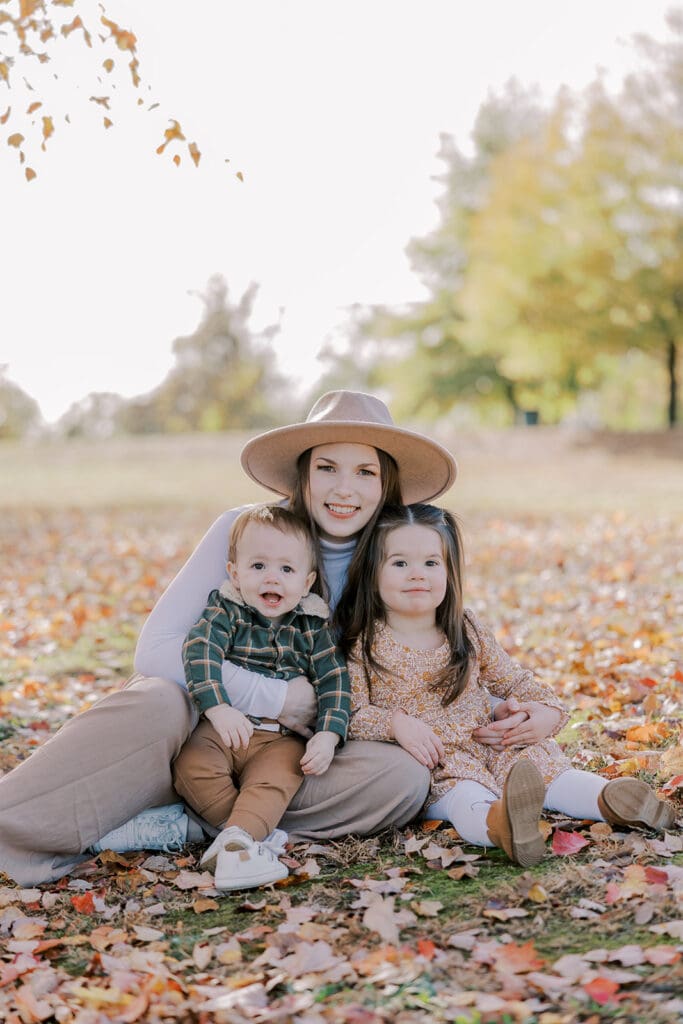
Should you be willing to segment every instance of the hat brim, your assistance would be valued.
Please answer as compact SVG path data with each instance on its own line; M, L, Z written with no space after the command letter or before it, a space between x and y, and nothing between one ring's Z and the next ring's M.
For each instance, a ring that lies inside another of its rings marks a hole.
M457 474L457 463L448 450L423 435L391 425L353 421L328 421L319 423L308 422L275 429L258 436L247 443L241 454L241 465L251 479L277 494L288 496L292 494L296 481L298 459L303 452L316 446L333 443L360 443L383 450L393 458L398 466L402 498L405 504L432 500L451 488Z

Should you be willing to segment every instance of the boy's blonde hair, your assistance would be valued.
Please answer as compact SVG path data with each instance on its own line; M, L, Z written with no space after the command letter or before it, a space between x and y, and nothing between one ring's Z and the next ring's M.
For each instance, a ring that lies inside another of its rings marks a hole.
M308 523L287 508L275 503L265 503L247 508L239 514L232 526L230 534L228 557L229 562L235 562L239 543L247 526L252 523L272 527L282 533L296 536L304 542L308 549L310 561L310 569L317 571L316 556L316 546Z

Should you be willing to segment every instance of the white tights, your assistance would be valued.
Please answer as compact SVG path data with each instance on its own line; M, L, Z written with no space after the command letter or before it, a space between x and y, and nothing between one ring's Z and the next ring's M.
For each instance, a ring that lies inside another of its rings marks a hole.
M491 804L499 798L494 793L476 781L463 779L438 800L427 807L425 818L449 820L464 840L471 844L489 847L493 845L489 837L486 825L487 815ZM556 778L547 788L543 805L545 809L563 813L577 819L604 820L598 806L597 798L608 781L593 773L569 768Z

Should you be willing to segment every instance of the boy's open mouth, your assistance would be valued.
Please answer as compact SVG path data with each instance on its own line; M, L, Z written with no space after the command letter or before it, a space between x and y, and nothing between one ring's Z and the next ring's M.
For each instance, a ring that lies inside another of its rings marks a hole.
M282 595L272 592L265 592L260 595L262 601L270 607L277 607L282 600Z

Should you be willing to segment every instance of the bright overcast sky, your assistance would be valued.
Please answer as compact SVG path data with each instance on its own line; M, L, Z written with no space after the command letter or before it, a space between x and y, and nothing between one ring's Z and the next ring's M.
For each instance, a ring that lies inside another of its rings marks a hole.
M71 126L59 119L46 151L30 161L39 177L28 185L17 163L17 151L1 142L0 364L9 364L8 375L37 400L46 419L53 420L90 391L115 391L130 397L155 387L172 365L172 340L195 329L203 308L195 295L215 272L226 276L233 299L253 280L261 285L254 323L258 328L284 315L276 346L284 371L309 386L323 370L314 357L327 338L342 328L352 303L407 301L424 294L405 257L405 244L434 225L439 133L448 132L464 147L482 99L513 76L551 96L562 83L579 90L603 67L614 82L636 63L628 39L640 30L663 39L668 2L649 0L251 0L144 0L109 0L107 15L136 32L144 89L134 92L123 73L99 86L81 62L84 49L74 38L61 44L71 71L54 61L45 68L80 84L69 100L50 83L42 98L71 113ZM171 115L204 153L198 170L184 157L180 169L154 152ZM91 92L114 97L109 131L101 128L103 109L87 102ZM0 113L18 97L0 84ZM162 106L153 113L135 105L139 95Z

